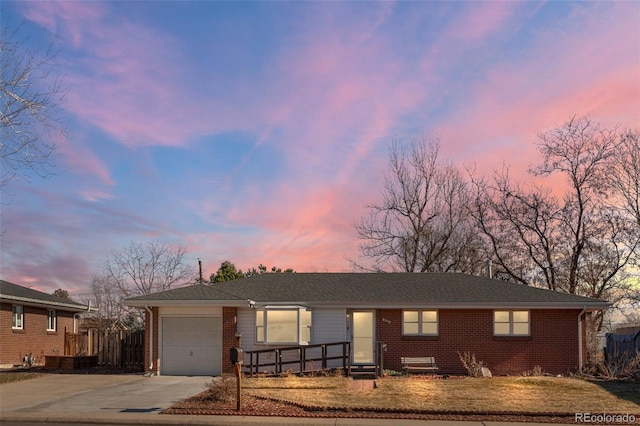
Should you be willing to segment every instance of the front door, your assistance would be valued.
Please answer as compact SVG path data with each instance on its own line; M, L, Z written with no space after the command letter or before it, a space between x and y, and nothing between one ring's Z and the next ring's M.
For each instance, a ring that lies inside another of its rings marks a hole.
M375 364L374 352L375 346L375 311L352 311L352 364Z

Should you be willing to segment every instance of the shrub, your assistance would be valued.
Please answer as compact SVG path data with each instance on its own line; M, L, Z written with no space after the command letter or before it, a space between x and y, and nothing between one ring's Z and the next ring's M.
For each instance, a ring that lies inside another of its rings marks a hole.
M535 365L532 370L530 370L523 372L523 376L528 377L536 377L543 376L544 374L541 367L539 365Z
M466 351L463 353L457 352L460 360L470 376L475 377L483 377L482 368L486 367L486 364L482 361L476 359L475 353L470 353Z
M278 377L285 378L290 377L295 375L295 373L293 369L289 369L282 371L278 376Z
M613 360L599 364L599 370L601 375L608 379L640 377L640 352L634 356L628 352L621 354L623 355L612 357Z
M207 385L209 389L208 396L211 400L218 402L229 402L235 400L237 391L236 378L233 376L222 376L212 380Z

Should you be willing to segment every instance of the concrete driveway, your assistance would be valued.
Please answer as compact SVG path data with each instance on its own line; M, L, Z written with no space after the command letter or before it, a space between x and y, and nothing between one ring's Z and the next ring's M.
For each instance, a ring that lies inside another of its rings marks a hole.
M114 413L157 413L181 400L195 395L205 390L207 383L211 382L212 377L201 377L165 376L145 377L141 375L95 375L63 374L61 375L49 375L39 378L0 385L0 412L3 416L9 413L72 413L76 414L86 413L87 417L95 415Z

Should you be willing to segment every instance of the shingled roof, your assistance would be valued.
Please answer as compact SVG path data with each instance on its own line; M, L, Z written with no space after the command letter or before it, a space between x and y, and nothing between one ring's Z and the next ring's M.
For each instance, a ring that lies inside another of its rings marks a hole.
M87 311L87 306L76 302L32 289L2 280L0 280L0 298L3 302L6 301L37 306L50 307L62 310L77 312Z
M208 285L195 285L127 299L125 303L130 306L150 306L200 304L211 304L229 306L246 306L248 300L255 302L256 307L267 305L294 305L348 307L405 307L416 306L474 308L493 307L526 307L579 308L598 309L608 307L608 303L600 300L486 278L456 273L267 273L261 275Z

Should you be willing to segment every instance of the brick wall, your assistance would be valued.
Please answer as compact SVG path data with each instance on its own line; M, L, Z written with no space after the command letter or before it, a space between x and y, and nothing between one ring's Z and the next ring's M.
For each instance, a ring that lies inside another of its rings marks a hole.
M68 332L73 332L73 312L67 312L56 309L57 319L57 328L55 332L47 331L47 308L32 307L23 305L24 325L22 330L12 330L12 303L0 303L0 365L11 365L20 364L25 355L32 353L37 362L44 364L44 355L64 355L64 333L66 328Z
M475 353L477 359L484 361L494 375L519 374L539 364L544 372L555 374L564 374L578 369L578 318L579 310L530 310L530 337L493 337L493 310L439 310L439 337L402 336L402 310L378 310L376 316L377 340L383 342L388 346L385 355L385 368L399 371L402 367L399 357L406 356L434 356L438 365L443 373L456 374L466 374L457 354L467 351Z
M231 348L236 346L236 339L235 335L237 330L237 308L233 307L225 307L223 310L222 326L223 330L222 357L222 369L223 373L234 373L234 367L229 358L229 352Z

